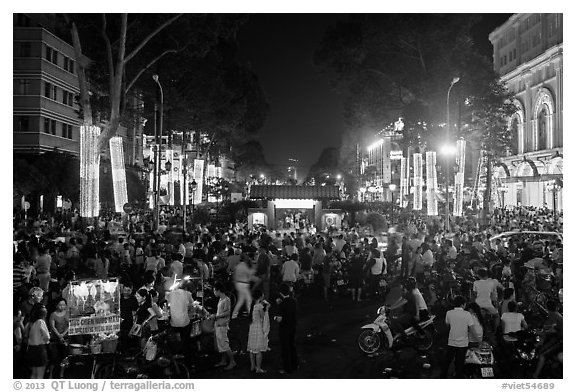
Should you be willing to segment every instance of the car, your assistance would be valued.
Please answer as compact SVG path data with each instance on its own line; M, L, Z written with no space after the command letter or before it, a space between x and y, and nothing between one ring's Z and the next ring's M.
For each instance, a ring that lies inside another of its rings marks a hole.
M547 241L550 243L558 241L558 240L563 241L563 233L553 232L529 231L510 231L508 232L500 233L490 238L490 244L494 245L496 240L499 239L502 241L502 245L506 248L508 247L508 243L510 239L514 239L527 238L535 245L539 245L543 246L545 241Z

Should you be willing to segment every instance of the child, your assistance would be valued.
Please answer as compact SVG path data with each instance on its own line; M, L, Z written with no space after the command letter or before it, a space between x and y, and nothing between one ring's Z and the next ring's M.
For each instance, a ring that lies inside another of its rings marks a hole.
M250 325L247 349L250 354L251 370L257 373L266 373L266 371L261 368L262 358L262 353L268 350L268 336L270 328L268 309L270 305L264 299L264 293L257 289L254 294L255 303L253 303L251 313L252 321Z

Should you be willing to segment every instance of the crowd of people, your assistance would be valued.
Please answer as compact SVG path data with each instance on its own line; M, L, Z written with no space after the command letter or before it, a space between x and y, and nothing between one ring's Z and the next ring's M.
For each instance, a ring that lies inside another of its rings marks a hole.
M562 242L558 241L536 245L528 238L506 244L490 241L491 236L514 229L562 232L562 215L553 217L549 210L521 207L496 211L486 226L470 219L454 223L449 233L443 230L443 222L411 213L404 216L389 231L387 246L383 248L376 237L370 238L356 225L338 230L318 232L301 229L278 231L261 228L249 230L247 224L239 222L223 226L195 224L184 237L170 231L170 219L178 216L166 210L158 230L151 231L151 215L143 210L124 221L124 235L110 235L111 221L121 225L122 219L108 212L92 226L83 226L77 214L65 214L49 219L38 219L24 226L15 224L13 266L15 375L37 378L57 376L54 371L66 355L66 345L80 337L69 337L66 292L72 281L83 278L118 278L121 286L121 344L145 346L147 338L163 328L170 328L181 336L185 355L192 361L206 347L191 338L193 313L213 322L214 347L221 357L215 366L230 370L237 366L238 355L249 354L251 371L263 373L272 320L278 324L283 373L292 373L299 367L296 343L297 303L315 295L314 286L324 301L340 300L334 293L335 272L345 270L351 299L355 302L366 300L382 301L381 281L404 283L409 292L401 325L410 325L426 316L420 312L440 301L429 283L431 272L440 273L448 270L471 271L477 278L472 287L472 297L453 299L454 310L445 317L450 331L447 363L455 357L458 365L462 363L462 347L468 347L468 325L475 325L472 341L481 340L486 312L497 327L501 323L505 334L527 327L525 319L518 314L517 301L530 302L538 273L552 274L558 287L562 287ZM198 296L198 281L209 284L217 300L215 310L200 306L206 295ZM556 311L554 340L542 355L554 355L561 346L561 317ZM236 330L247 319L248 331L238 339ZM534 257L544 261L536 267L525 267ZM558 303L549 300L548 309L558 308ZM469 310L464 317L458 312L459 308ZM456 365L457 376L461 376L461 366ZM466 322L466 337L461 329Z

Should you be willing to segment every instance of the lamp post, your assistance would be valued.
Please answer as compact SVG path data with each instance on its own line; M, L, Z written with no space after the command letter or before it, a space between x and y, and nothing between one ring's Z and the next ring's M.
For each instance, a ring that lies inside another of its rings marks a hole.
M160 154L162 142L163 122L163 90L159 80L159 76L155 73L152 77L153 79L159 87L160 95L160 111L159 130L155 132L156 142L156 147L155 162L159 165L160 160ZM158 203L159 199L159 192L161 171L159 170L159 166L157 170L155 165L155 175L157 175L154 182L158 184L155 189L155 199L154 206L155 210L154 212L155 228L158 229L159 221L159 207Z
M557 206L557 192L561 189L563 184L558 180L555 180L548 183L547 183L546 187L548 191L552 193L553 199L553 216L555 220L556 218Z
M446 182L445 187L446 195L445 218L445 226L446 232L450 232L450 224L449 219L450 215L449 208L450 204L449 197L449 181L451 174L450 165L449 161L451 154L446 154ZM450 113L449 106L450 92L452 88L460 79L459 77L454 77L451 82L450 86L447 93L447 114L446 139L447 143L450 143Z
M195 202L195 193L197 189L197 184L195 180L196 179L193 179L190 185L191 186L192 194L192 216L194 212Z

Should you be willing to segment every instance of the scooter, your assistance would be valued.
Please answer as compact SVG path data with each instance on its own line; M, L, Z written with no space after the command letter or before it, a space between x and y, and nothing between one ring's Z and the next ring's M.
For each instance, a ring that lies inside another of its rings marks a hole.
M464 371L467 376L471 378L494 378L494 366L495 362L492 345L486 342L481 342L478 347L470 348L468 349L466 354Z
M387 306L380 306L377 311L377 317L374 322L363 326L357 340L360 350L366 354L373 354L379 351L381 348L390 349L401 344L406 340L419 351L427 351L433 346L435 329L433 324L435 317L433 314L430 318L419 323L420 331L414 327L410 327L405 330L404 334L398 333L393 336L391 328L391 321L389 317L390 308Z

